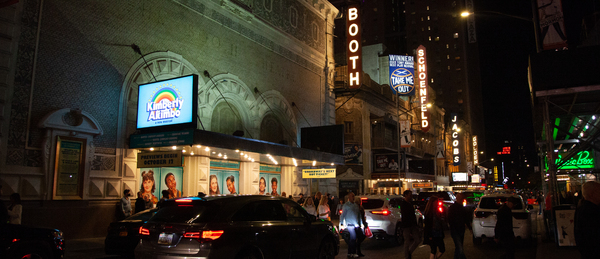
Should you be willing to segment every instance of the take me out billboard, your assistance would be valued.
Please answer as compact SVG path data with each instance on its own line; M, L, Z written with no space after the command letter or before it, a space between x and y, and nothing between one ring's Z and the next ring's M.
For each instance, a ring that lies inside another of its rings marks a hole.
M181 77L160 81L139 85L138 92L137 121L137 129L144 129L177 125L178 127L187 126L195 128L197 109L197 95L198 75L189 75Z

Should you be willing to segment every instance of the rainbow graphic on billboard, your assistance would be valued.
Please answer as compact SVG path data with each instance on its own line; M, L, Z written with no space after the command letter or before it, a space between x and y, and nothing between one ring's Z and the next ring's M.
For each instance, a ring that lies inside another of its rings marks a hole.
M156 88L156 90L152 98L147 102L146 107L146 112L149 112L148 116L147 121L167 120L169 119L178 118L181 114L181 109L184 102L183 98L181 98L176 88L172 88L172 84L165 83Z

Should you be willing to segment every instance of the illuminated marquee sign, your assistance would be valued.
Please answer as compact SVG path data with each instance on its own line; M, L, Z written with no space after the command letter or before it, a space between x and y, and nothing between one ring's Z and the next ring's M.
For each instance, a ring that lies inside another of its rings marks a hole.
M414 182L416 183L412 183L412 188L432 188L434 187L433 182Z
M510 154L511 148L509 147L503 147L503 148L501 152L497 152L498 155L508 155Z
M421 44L417 49L417 69L419 92L419 98L421 106L421 127L423 132L428 132L430 127L428 118L430 113L427 106L428 100L427 85L428 87L427 78L426 50L426 48Z
M591 169L595 168L595 162L594 155L592 151L580 151L561 166L556 169ZM567 153L559 153L555 162L555 166L563 162L563 157L565 157ZM548 168L547 161L545 167Z
M452 115L451 113L451 129L452 149L453 165L456 166L461 164L460 157L459 132L457 114L453 113Z
M137 129L174 125L182 126L189 125L192 129L197 127L193 124L196 120L197 108L197 89L198 75L190 75L177 78L140 85L138 89L137 124Z
M361 84L362 62L361 56L362 56L361 44L361 40L360 21L358 5L351 5L348 9L348 13L346 22L347 26L347 55L349 86L350 89L356 89L360 88Z
M303 179L316 178L336 178L336 169L334 168L324 168L322 169L303 169L302 172L302 177Z
M394 55L389 55L390 88L394 94L406 96L411 96L415 95L414 80L414 56Z
M473 164L476 165L478 164L478 144L477 137L476 135L472 137L473 145Z

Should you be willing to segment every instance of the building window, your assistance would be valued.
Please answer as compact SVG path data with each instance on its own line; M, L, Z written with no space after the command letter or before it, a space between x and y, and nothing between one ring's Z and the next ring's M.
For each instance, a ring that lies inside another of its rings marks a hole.
M432 77L430 80L431 83L434 83L434 79Z
M428 11L429 9L430 11L429 6L426 7Z
M459 37L458 33L455 33L454 36L455 40L456 39Z
M424 21L423 17L421 17L421 21Z
M431 29L429 25L428 27L428 31L432 30Z
M436 36L435 40L436 42L439 41L439 36Z
M429 41L433 41L432 40L431 36L428 37Z
M451 58L449 57L451 56L447 55L447 59Z
M446 44L446 48L449 49L449 44Z
M460 56L456 56L458 57L455 57L455 60L460 60Z
M452 68L449 66L446 68L449 70Z
M345 134L353 134L353 122L351 121L345 121L344 124L344 128Z
M427 20L429 21L430 20L430 16L427 16Z

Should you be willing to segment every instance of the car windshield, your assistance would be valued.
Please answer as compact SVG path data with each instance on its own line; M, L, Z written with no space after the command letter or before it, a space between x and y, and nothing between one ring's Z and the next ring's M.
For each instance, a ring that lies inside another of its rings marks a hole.
M380 199L363 199L362 201L362 205L364 209L368 210L369 209L377 209L383 207L384 203L384 201Z
M135 220L146 221L150 219L157 211L156 207L152 209L150 209L142 211L131 216L125 219L126 220L131 220L131 221Z
M203 223L211 221L213 217L216 205L205 202L204 203L191 205L177 205L164 207L159 210L151 219L150 217L150 222L157 222L180 223L192 224L193 223Z
M479 204L479 208L484 209L497 209L505 203L508 197L483 197L480 202ZM522 202L518 202L514 205L513 209L523 209Z

